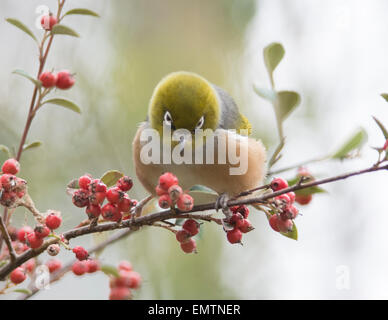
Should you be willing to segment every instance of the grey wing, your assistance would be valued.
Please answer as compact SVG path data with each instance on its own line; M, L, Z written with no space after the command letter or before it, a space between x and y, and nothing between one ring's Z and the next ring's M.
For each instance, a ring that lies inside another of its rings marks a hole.
M241 117L237 106L235 102L231 96L223 89L213 84L212 84L217 94L220 101L221 114L220 119L219 127L225 129L236 129L241 120Z

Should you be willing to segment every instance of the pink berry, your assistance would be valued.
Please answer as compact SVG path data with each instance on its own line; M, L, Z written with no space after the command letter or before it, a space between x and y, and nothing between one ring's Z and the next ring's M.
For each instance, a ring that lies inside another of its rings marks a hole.
M173 185L168 189L168 193L173 203L176 203L179 198L183 193L183 192L182 188L178 185Z
M126 261L121 261L119 264L118 268L121 270L130 271L132 271L132 266L130 262Z
M227 233L227 238L229 242L233 244L237 243L241 243L242 236L242 232L237 228L232 229L234 230L229 230Z
M46 237L50 234L50 230L47 226L43 225L37 225L34 230L36 237L40 238L44 238Z
M294 192L290 192L286 194L289 198L290 200L291 205L294 201L295 203L295 198L296 196Z
M27 242L32 249L34 249L38 248L43 244L44 240L41 238L37 237L35 233L33 232L32 232L27 235Z
M157 185L155 189L157 196L159 196L159 197L163 195L168 194L168 192L162 188L158 185Z
M184 243L181 243L180 245L182 250L186 253L191 253L196 252L196 243L194 239L192 238L190 238L190 240Z
M72 87L74 85L75 81L74 77L72 75L69 71L65 70L58 72L57 76L56 87L60 89L68 89Z
M25 226L18 230L17 234L17 238L19 241L24 243L26 240L27 233L28 234L33 232L33 229L29 226Z
M72 251L75 253L77 259L81 261L84 260L86 260L89 256L89 255L88 251L81 246L76 246L78 247L74 247Z
M194 235L198 234L200 225L198 222L192 219L187 219L182 226L182 228L188 232L191 236L196 236Z
M158 203L160 207L160 208L165 209L171 208L173 205L173 203L169 195L167 194L160 196L159 201L158 199Z
M297 194L295 198L295 201L301 205L306 205L310 203L312 199L312 194L304 195Z
M129 288L134 289L138 289L140 287L142 279L139 273L134 271L130 271L132 272L129 272L130 283Z
M129 288L125 287L115 287L111 289L109 297L109 300L126 300L130 298L131 296L131 291Z
M106 203L102 208L101 213L104 219L110 221L114 221L116 222L121 220L122 216L122 214L118 209L116 205L110 203Z
M72 271L75 275L80 276L84 274L88 271L88 267L87 266L86 261L78 261L78 260L74 262L72 266Z
M45 222L46 226L50 229L53 230L59 228L60 224L61 226L62 219L58 214L54 213L51 213L46 217Z
M169 172L167 172L160 176L159 181L159 186L163 189L167 191L172 185L177 185L178 183L178 178L173 174Z
M284 220L282 219L278 219L277 221L277 225L280 231L280 232L287 233L293 230L293 224L292 220L288 219Z
M29 260L22 265L23 269L24 267L25 269L28 273L32 273L34 271L36 264L36 262L34 258L33 258Z
M116 186L123 191L128 191L132 188L133 184L133 182L131 178L127 176L123 176L117 181Z
M178 200L177 202L177 206L179 210L184 211L189 211L193 208L194 204L194 201L192 197L188 194L182 194Z
M284 189L288 187L288 185L287 181L281 178L274 178L271 183L271 189L274 191L278 191Z
M178 242L183 243L190 241L191 235L187 230L183 229L181 230L179 230L176 234L176 238Z
M271 216L269 220L269 223L272 229L277 232L280 232L280 230L278 226L278 220L280 220L280 218L275 214Z
M57 76L54 74L48 71L41 73L40 77L39 75L39 79L41 82L43 87L48 88L54 87L56 83L57 79Z
M3 187L5 191L8 191L16 186L16 178L14 175L10 174L2 174L0 178L0 183L2 187Z
M88 270L87 272L89 273L93 273L99 270L100 269L100 265L98 261L93 259L89 259L91 260L86 260L86 263Z
M81 176L78 181L79 187L82 189L87 190L89 189L89 185L92 180L90 176L86 174L82 176Z
M48 268L50 273L52 273L62 268L62 262L60 260L56 259L51 259L45 263Z
M18 284L23 282L26 278L25 271L22 267L18 267L11 272L10 277L11 282L15 283L13 284Z
M43 16L41 19L41 26L46 30L52 30L53 26L57 24L57 22L58 22L56 17L50 14L50 15Z
M282 211L280 215L283 220L290 219L295 219L297 216L299 212L299 211L296 207L291 204L291 205L286 206L286 208Z
M2 167L2 171L4 174L8 174L15 175L20 171L20 166L19 162L15 159L12 158L5 161Z

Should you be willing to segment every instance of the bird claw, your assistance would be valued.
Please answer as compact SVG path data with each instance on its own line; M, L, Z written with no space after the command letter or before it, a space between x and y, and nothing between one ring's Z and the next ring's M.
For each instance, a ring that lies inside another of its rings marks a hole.
M229 196L225 193L223 193L216 199L215 206L215 210L218 212L219 209L222 209L222 211L226 217L227 218L229 218L231 216L231 212L227 204L229 200Z

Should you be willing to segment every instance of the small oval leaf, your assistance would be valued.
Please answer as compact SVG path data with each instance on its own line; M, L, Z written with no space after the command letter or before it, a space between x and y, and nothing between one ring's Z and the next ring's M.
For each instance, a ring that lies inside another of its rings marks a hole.
M189 190L189 192L197 192L216 195L218 194L213 190L205 186L201 185L193 185Z
M124 174L116 170L110 170L112 171L108 171L101 177L101 181L107 185L107 187L110 187L116 184L116 183Z
M284 48L283 48L282 44L278 43L272 43L270 44L264 48L263 54L264 56L264 60L267 70L271 77L273 72L276 68L284 56L285 52Z
M379 127L383 134L386 140L388 140L388 132L384 125L376 118L374 116L373 118Z
M36 148L42 145L42 142L40 141L35 141L29 144L25 144L23 147L24 152L25 151L31 149Z
M119 273L116 267L109 265L105 265L101 266L101 271L105 273L106 275L110 276L119 277Z
M294 240L298 240L298 231L294 220L293 223L293 227L292 231L291 231L287 233L280 232L280 234L284 236Z
M82 8L74 8L76 9L72 9L66 12L64 16L69 15L76 15L74 14L83 15L88 15L96 17L101 17L96 13L88 9Z
M10 150L7 146L0 144L0 150L4 152L7 156L9 158L13 157L12 156Z
M28 74L24 71L19 69L15 70L11 73L16 74L22 76L27 79L29 80L35 85L39 88L42 86L41 82Z
M28 289L24 288L26 289L19 288L21 289L17 289L13 290L13 292L22 293L28 295L30 295L32 292Z
M332 157L334 159L343 159L353 150L361 148L362 145L366 142L367 138L367 134L365 130L364 129L360 129L344 143L342 147L338 149L339 150L335 152Z
M61 98L53 98L55 99L50 99L43 102L42 101L42 105L47 103L52 104L58 105L66 108L78 113L81 113L81 111L79 107L74 103L68 100Z
M51 31L51 34L56 35L67 35L77 37L79 37L79 35L77 32L70 28L64 25L58 24L54 26Z
M267 100L271 102L274 102L276 99L276 94L273 90L269 89L261 88L254 85L253 88L256 94L262 98Z
M301 99L300 100L300 96L297 92L291 91L281 91L277 93L277 100L278 98L277 108L278 116L280 117L281 121L284 121L291 113L300 103Z
M26 33L31 37L37 42L39 41L37 39L31 30L24 24L20 21L16 19L11 18L7 18L6 21L18 28Z

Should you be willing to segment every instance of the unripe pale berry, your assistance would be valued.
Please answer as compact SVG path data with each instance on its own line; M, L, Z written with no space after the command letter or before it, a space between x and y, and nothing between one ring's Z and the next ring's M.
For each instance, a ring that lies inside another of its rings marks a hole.
M188 194L182 194L179 198L177 202L177 206L179 210L184 211L188 211L192 209L194 205L194 201L192 197Z
M227 238L229 242L233 244L237 243L241 243L242 236L242 232L237 228L232 229L234 230L229 230L227 233Z
M190 240L184 243L181 243L180 245L182 250L186 253L191 253L196 252L196 241L192 238L190 238Z
M29 246L33 249L39 248L43 243L45 241L41 238L37 237L35 233L33 232L32 232L27 235L27 242Z
M69 71L65 70L58 72L57 76L56 87L60 89L68 89L72 87L74 85L75 81L74 77L72 75Z
M302 205L306 205L310 203L312 199L312 194L308 194L310 195L296 195L295 200L298 203Z
M287 181L281 178L274 178L271 183L271 189L274 191L278 191L284 189L288 187L288 185Z
M1 169L1 171L5 174L9 174L16 175L20 170L20 166L19 162L15 159L12 158L5 161Z
M178 183L178 178L173 174L169 172L167 172L160 176L159 181L159 186L163 189L167 191L172 185L177 185Z
M91 260L86 260L86 264L88 269L87 272L89 273L93 273L99 270L100 269L100 265L98 261L93 259L89 259Z
M123 176L117 181L116 186L122 190L123 191L128 191L132 188L133 184L133 180L129 177L127 176Z
M183 193L182 188L178 185L173 185L168 189L168 193L173 203L176 203L179 198Z
M133 269L131 263L127 261L121 261L118 266L119 270L132 271Z
M39 225L34 228L35 235L39 238L43 238L47 237L50 233L50 229L47 226L43 225Z
M60 224L61 226L62 219L58 214L54 213L51 213L46 217L45 222L46 226L50 229L53 230L59 228Z
M191 235L187 230L183 229L181 230L179 230L176 234L176 238L178 242L183 243L190 241Z
M57 244L54 244L50 245L47 249L47 253L51 256L56 256L60 251L60 246Z
M88 251L81 246L76 246L78 247L74 247L72 251L75 253L77 259L81 261L84 260L86 260L89 256Z
M75 261L73 265L72 266L72 271L75 275L80 276L84 274L88 271L88 267L87 266L86 261L77 261L79 260Z
M89 188L89 184L90 184L92 180L90 176L86 174L82 176L81 176L78 181L79 186L81 189L88 190Z
M52 30L53 26L57 24L57 18L53 15L50 14L50 15L43 16L41 19L41 26L46 30Z
M26 279L25 271L22 267L18 267L11 272L10 277L11 282L15 284L18 284L22 282Z
M60 260L56 259L51 259L45 263L48 268L50 273L52 273L62 268L62 262Z
M160 197L158 201L159 206L163 209L167 209L173 206L173 203L169 195L167 194L160 196Z
M19 241L24 243L26 240L27 233L28 234L33 232L33 229L29 226L25 226L18 230L17 234L17 238Z
M43 72L39 77L40 82L41 81L43 87L48 88L54 87L56 83L57 79L57 76L54 74L48 71L45 71L47 72Z
M191 236L196 236L194 235L198 234L200 225L198 222L193 219L187 219L182 226L182 228L188 232Z
M122 219L122 214L118 209L116 205L110 203L106 203L102 208L101 213L104 219L108 220L109 221L114 221L116 222Z
M81 189L79 189L74 192L72 197L72 201L75 206L80 207L80 208L85 207L89 204L89 200L90 192L87 190Z

